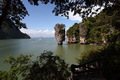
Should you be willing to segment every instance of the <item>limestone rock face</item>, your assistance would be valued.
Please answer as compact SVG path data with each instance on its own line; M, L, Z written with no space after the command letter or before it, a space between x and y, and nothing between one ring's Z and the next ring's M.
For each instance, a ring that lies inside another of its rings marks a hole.
M78 43L79 41L77 38L77 36L75 34L71 36L67 36L67 43Z
M86 38L87 32L85 29L85 25L86 24L82 23L78 26L81 26L79 27L80 37L80 43L82 44L86 44L87 42Z
M67 43L77 43L86 44L87 42L87 32L89 32L85 29L86 25L84 23L80 23L80 24L75 23L74 25L67 30Z
M77 23L76 22L73 26L68 29L66 34L67 36L67 43L79 43L79 24Z
M58 45L62 45L63 43L64 40L65 42L65 25L63 24L56 24L54 28L55 30L55 35Z
M29 35L22 33L18 28L17 30L15 26L10 20L6 20L5 22L4 20L2 27L1 25L0 34L0 39L29 39L31 37Z

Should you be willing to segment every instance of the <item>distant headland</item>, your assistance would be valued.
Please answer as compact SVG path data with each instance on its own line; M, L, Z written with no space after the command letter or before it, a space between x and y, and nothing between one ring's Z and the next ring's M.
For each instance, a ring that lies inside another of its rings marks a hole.
M4 21L1 27L0 32L0 39L30 39L30 36L24 33L22 33L19 29L18 30L14 24L13 22L12 24L12 21L8 19Z

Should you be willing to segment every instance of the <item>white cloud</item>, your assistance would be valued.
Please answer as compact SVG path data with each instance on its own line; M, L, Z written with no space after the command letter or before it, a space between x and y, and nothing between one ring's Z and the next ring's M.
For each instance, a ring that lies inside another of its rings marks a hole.
M45 30L33 30L25 29L21 29L21 32L28 34L29 36L33 38L34 37L54 37L54 31L51 31L47 29Z
M97 9L100 8L97 13L97 14L101 12L104 8L104 7L99 8L101 7L97 5L98 6L93 7L92 12L96 12ZM97 15L92 15L95 16Z
M69 12L69 19L75 21L80 21L81 23L82 19L79 15L80 14L77 14L73 16L73 12Z
M78 14L77 14L73 16L74 12L69 11L69 19L73 21L77 21L82 22L82 19L80 15ZM96 11L99 7L100 9L100 6L95 6L92 10L92 12L96 12ZM101 7L102 8L97 12L97 14L101 12L104 8L105 7ZM94 14L93 17L95 16ZM64 16L63 18L65 18Z
M82 20L82 18L78 15L80 14L77 14L73 16L74 12L69 11L69 19L73 21L77 21L81 22ZM62 16L62 18L67 18L63 16Z

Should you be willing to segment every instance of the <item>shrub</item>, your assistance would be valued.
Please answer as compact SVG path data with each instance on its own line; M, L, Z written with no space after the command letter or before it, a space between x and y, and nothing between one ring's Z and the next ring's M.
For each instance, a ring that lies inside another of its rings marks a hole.
M36 61L32 61L30 57L32 57L32 55L21 55L16 58L11 56L6 60L5 61L5 62L10 64L10 70L8 71L0 71L0 80L18 80L19 76L21 76L21 78L19 79L24 80L68 80L70 76L68 64L66 64L64 60L63 61L60 57L56 56L53 56L53 52L48 51L44 51L40 56L38 56Z

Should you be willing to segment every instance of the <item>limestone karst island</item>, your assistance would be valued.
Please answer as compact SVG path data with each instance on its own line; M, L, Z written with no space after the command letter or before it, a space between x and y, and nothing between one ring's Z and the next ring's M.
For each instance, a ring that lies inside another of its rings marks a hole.
M120 0L0 0L0 80L120 80Z

